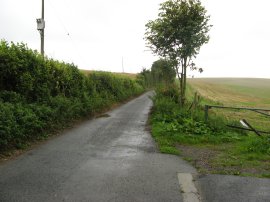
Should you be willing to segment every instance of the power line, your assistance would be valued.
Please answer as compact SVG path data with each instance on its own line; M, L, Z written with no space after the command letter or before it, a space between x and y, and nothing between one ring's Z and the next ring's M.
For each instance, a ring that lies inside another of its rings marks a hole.
M122 55L122 71L124 74L124 59Z
M79 50L80 50L74 41L72 33L71 33L63 21L59 14L59 12L57 12L57 10L54 6L52 2L49 0L48 0L51 7L53 11L53 12L57 18L58 20L58 22L62 27L68 37L73 48L73 50L76 50L76 54L78 58L85 63L85 61L84 57L81 57L83 56L79 54Z
M56 16L59 22L63 28L67 35L68 36L70 36L70 33L67 28L63 22L61 18L58 14L58 12L56 12L56 10L54 6L53 5L50 0L48 0L51 7L54 12L54 13Z

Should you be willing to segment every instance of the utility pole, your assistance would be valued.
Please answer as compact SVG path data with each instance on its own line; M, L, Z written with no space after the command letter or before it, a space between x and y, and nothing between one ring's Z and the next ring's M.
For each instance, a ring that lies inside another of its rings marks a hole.
M45 27L44 12L44 0L42 0L42 12L41 16L42 16L41 18L36 20L37 22L37 29L40 33L41 41L41 48L40 52L43 57L44 55L44 33Z
M122 71L124 74L124 59L122 55Z

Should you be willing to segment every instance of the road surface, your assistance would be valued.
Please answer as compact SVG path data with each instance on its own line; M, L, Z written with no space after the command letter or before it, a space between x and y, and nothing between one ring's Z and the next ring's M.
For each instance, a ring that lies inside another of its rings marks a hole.
M22 155L16 159L0 165L0 202L46 202L62 201L67 202L157 202L195 202L199 190L201 200L208 202L270 202L270 179L264 179L219 175L211 175L199 176L194 168L176 156L162 154L158 152L155 144L149 133L145 128L148 116L152 103L149 97L153 94L149 92L98 118L87 121L40 146ZM196 188L194 184L191 172L195 178Z
M177 176L178 172L189 173L196 173L196 170L176 156L161 154L158 152L155 144L148 131L144 130L152 103L149 97L153 93L149 92L110 112L105 116L88 121L74 128L62 135L49 141L38 148L28 152L22 155L15 160L11 161L0 166L0 201L23 201L27 202L36 201L91 201L95 202L104 201L130 202L141 201L158 201L162 202L173 201L183 201Z

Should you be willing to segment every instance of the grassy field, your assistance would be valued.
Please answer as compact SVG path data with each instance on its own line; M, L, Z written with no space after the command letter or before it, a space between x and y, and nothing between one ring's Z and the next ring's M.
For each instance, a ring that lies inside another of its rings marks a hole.
M158 144L159 148L162 153L179 154L185 159L190 162L197 168L199 172L205 174L209 173L228 174L246 176L265 177L270 178L270 135L264 135L261 138L252 132L244 133L240 131L234 131L225 125L229 123L239 124L239 120L244 118L253 126L257 129L266 131L270 131L270 118L251 111L225 110L211 109L209 112L209 123L204 123L204 110L200 107L194 111L189 111L185 108L181 109L177 103L166 96L170 94L157 91L157 95L154 99L154 107L150 119L152 134ZM200 104L202 107L206 104L215 105L232 106L270 109L270 80L264 79L228 79L223 78L219 79L188 79L188 101L192 101L195 92L197 91L202 97Z
M228 106L258 108L270 109L270 79L254 79L232 78L209 78L205 79L189 79L188 82L192 89L191 92L197 91L201 96L205 98L202 104L214 104ZM228 110L224 110L212 109L211 111L220 114L229 120L239 121L241 119L245 118L250 124L255 126L258 130L270 131L269 117L264 116L250 111ZM189 92L189 97L193 94Z
M208 78L206 79L189 79L188 83L195 89L204 97L217 102L223 103L224 105L237 106L248 106L255 107L270 108L270 79L254 79L232 78Z

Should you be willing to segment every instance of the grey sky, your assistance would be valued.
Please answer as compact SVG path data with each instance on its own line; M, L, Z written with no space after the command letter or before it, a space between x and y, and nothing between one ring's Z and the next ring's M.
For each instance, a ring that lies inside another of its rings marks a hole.
M144 40L145 24L157 17L159 4L162 0L70 0L45 0L46 9L45 14L46 25L45 34L45 52L50 57L68 62L74 62L79 68L122 72L122 55L124 59L124 67L126 72L139 72L144 67L150 67L152 63L158 57L153 57L150 51L147 51ZM220 77L228 76L241 77L259 77L270 78L270 62L269 58L270 36L270 0L201 0L211 16L211 22L214 26L210 33L211 38L209 44L202 47L200 54L195 62L206 71L201 75L194 75L207 77L211 76ZM10 41L27 43L30 48L39 50L40 42L39 34L36 28L36 18L40 18L41 6L41 0L0 0L0 38Z

